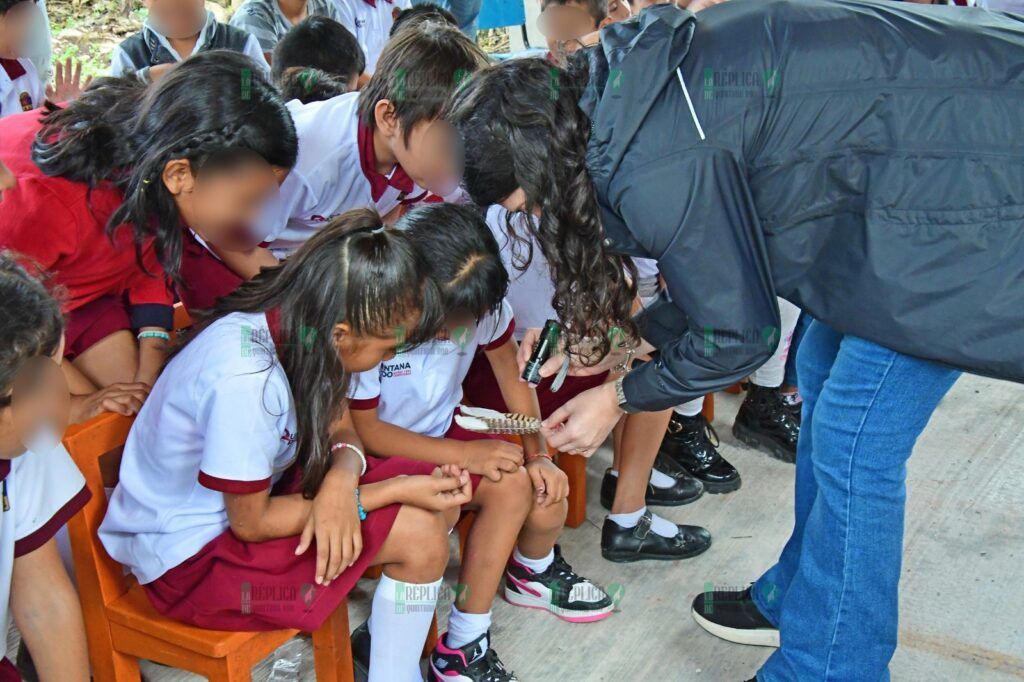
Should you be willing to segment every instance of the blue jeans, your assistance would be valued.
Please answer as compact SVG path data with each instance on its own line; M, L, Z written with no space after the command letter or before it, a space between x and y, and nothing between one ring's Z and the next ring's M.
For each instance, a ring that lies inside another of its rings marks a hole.
M451 12L455 17L462 32L475 42L477 37L477 24L483 0L412 0L413 5L430 3L435 4Z
M803 399L802 427L797 452L794 530L778 561L754 585L753 598L760 611L780 630L780 646L757 673L759 682L888 681L888 663L896 647L898 623L898 582L900 577L904 526L906 461L935 408L959 376L959 371L895 352L858 337L840 334L817 320L811 321L798 351L799 388Z
M798 387L798 374L796 364L800 343L812 319L806 312L801 312L791 338L789 352L786 363L783 384L787 386Z

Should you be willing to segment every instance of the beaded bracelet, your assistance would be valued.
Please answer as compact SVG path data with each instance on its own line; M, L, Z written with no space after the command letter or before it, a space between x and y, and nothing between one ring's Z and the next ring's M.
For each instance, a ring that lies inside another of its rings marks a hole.
M137 339L156 338L169 342L171 338L169 333L164 331L142 331L137 334Z
M360 521L364 521L367 517L367 513L361 502L360 497L360 491L358 487L354 490L355 494L355 499L358 513Z
M360 477L366 473L367 467L367 461L365 455L360 448L345 442L340 442L331 446L330 451L331 454L338 450L347 448L353 451L360 458L361 464L361 470Z

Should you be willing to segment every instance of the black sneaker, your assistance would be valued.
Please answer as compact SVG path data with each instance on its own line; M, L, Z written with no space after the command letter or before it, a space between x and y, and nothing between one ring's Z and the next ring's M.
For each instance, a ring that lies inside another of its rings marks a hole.
M624 528L609 518L605 519L602 531L601 548L602 556L607 560L620 563L648 560L679 560L694 557L706 551L711 545L712 541L710 533L702 527L677 524L679 531L673 538L666 538L651 530L652 513L647 509L634 528Z
M430 656L430 671L434 677L435 682L519 682L514 674L505 668L494 649L489 647L490 633L488 632L463 647L456 649L449 648L446 644L447 633L440 638L435 649Z
M775 458L792 464L796 459L796 450L800 429L800 424L785 405L780 389L764 387L751 384L748 393L737 414L733 427L733 434L738 440Z
M701 482L706 493L713 494L729 493L741 487L740 473L716 450L719 443L717 435L712 425L708 423L702 414L688 417L673 413L656 460L656 468L672 475L683 471Z
M577 623L595 622L607 618L614 609L613 601L605 591L587 579L575 573L562 556L559 545L555 545L553 562L543 573L537 573L511 558L506 570L505 599L513 605L544 610L565 621Z
M368 678L370 661L371 639L368 624L368 620L355 629L350 636L351 646L354 668L357 673L361 673L363 679Z
M760 612L751 597L751 586L744 590L720 591L707 591L694 598L691 611L694 619L703 629L716 636L731 642L750 645L779 647L779 631Z
M799 393L791 393L787 394L783 393L782 396L783 403L786 409L794 419L798 425L802 423L802 402Z
M680 506L692 503L701 497L704 491L703 484L684 471L678 470L670 474L674 481L673 486L666 488L657 487L649 482L645 496L645 502L647 506ZM604 473L600 494L600 504L607 510L611 511L617 488L618 477L611 474L610 468Z

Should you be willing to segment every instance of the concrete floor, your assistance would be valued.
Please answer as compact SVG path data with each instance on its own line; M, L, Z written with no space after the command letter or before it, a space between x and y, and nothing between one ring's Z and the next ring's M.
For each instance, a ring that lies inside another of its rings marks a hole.
M965 376L945 399L919 443L909 471L909 501L901 599L900 645L891 666L893 680L1010 682L1024 677L1024 386ZM493 642L506 664L524 681L694 680L736 682L750 678L771 650L730 644L703 633L688 615L689 600L707 584L744 586L772 564L791 530L792 467L740 446L731 435L731 424L740 398L719 393L716 423L725 457L735 463L745 479L741 490L726 496L706 496L693 505L658 512L675 521L704 525L714 533L714 546L700 557L679 563L612 564L599 557L600 528L605 514L596 500L600 478L611 457L607 447L594 456L588 479L590 488L588 523L563 535L563 551L577 571L605 585L620 583L624 590L619 613L597 624L570 625L540 612L518 609L500 600L495 601ZM374 584L364 580L350 597L352 628L365 618ZM200 678L155 666L145 666L146 678L155 682L175 682ZM313 680L311 651L305 640L294 647L301 652L301 680ZM270 659L253 672L256 681L295 677L272 678ZM452 566L447 579L453 584L458 571ZM441 606L442 630L448 607Z

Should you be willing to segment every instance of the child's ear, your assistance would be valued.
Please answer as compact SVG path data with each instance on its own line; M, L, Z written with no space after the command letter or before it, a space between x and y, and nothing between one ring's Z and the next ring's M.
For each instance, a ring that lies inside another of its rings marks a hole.
M192 171L191 163L186 159L173 159L168 161L163 170L162 177L162 181L169 192L174 196L190 193L194 190L195 181L195 177Z
M395 112L395 109L390 100L382 99L375 104L374 113L376 128L386 137L393 137L397 134L400 124Z

